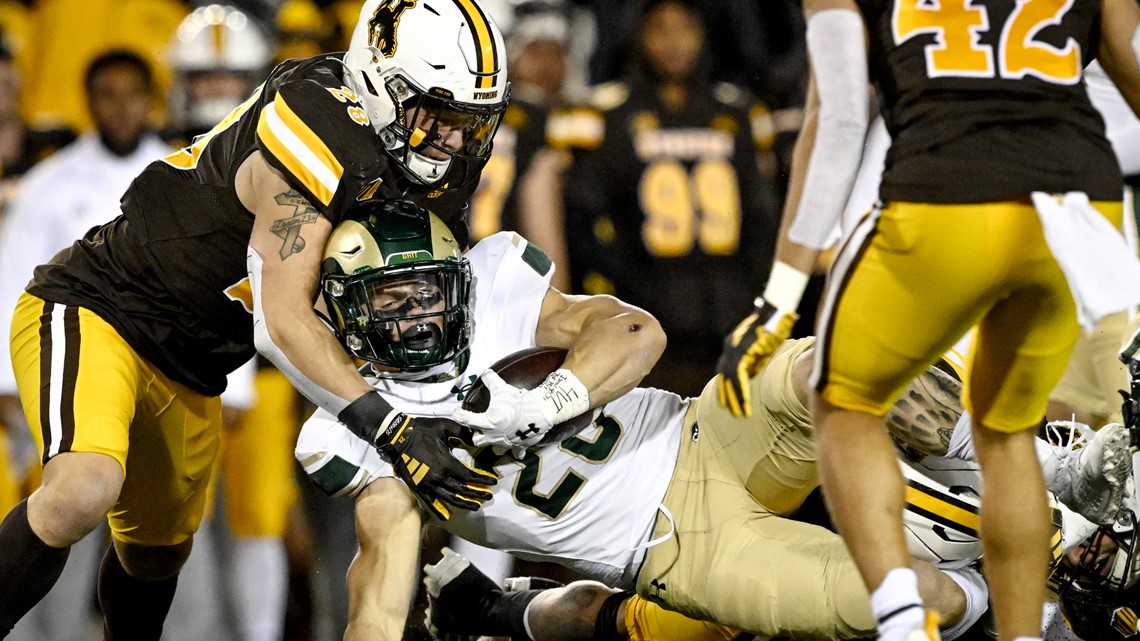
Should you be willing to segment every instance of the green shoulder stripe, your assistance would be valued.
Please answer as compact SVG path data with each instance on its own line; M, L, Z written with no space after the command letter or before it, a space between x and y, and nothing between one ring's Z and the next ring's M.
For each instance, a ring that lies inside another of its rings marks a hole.
M542 249L532 243L528 242L522 254L522 259L541 276L545 276L549 273L552 266L552 262Z

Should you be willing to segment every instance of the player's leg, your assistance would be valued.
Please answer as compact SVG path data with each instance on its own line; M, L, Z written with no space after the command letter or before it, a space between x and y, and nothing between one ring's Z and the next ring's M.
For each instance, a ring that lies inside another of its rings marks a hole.
M222 456L222 471L227 523L233 536L228 581L235 601L237 618L243 641L274 641L281 638L284 625L288 572L284 538L289 511L298 494L294 477L293 446L300 428L298 400L295 390L281 372L273 368L258 369L254 382L256 397L253 406L245 412L238 426L225 432Z
M722 463L735 471L737 482L746 489L757 502L773 514L788 515L795 511L819 484L811 416L800 397L806 387L806 375L810 368L810 350L815 342L811 338L787 341L779 347L761 371L750 380L753 409L751 418L737 417L718 403L715 380L707 385L696 403L697 437L702 447L711 448Z
M869 588L880 633L893 640L923 625L923 612L914 574L909 570L901 519L905 487L896 462L897 453L881 419L904 386L949 348L981 315L991 282L985 254L975 242L975 236L984 236L984 214L965 207L934 206L895 202L875 216L869 216L853 232L835 262L819 324L813 385L818 393L813 404L821 479L832 518L846 540Z
M131 454L127 461L126 478L117 502L108 516L113 538L100 570L98 592L106 639L158 639L175 593L178 574L190 552L193 537L202 521L209 493L209 484L219 447L222 418L220 399L199 394L151 369L152 377L145 394L140 397L131 432Z
M1120 423L1121 400L1117 390L1126 389L1128 382L1127 370L1117 356L1127 325L1128 317L1126 312L1120 312L1106 317L1090 332L1081 334L1064 373L1051 393L1046 416L1051 420L1074 420L1098 429L1108 423Z
M1022 230L1018 244L1022 262L1013 266L1022 285L993 307L979 326L972 345L964 399L974 418L974 443L985 480L981 514L981 530L996 619L1003 638L1040 637L1041 609L1045 596L1046 573L1050 557L1050 521L1044 481L1036 453L1034 430L1044 414L1048 395L1062 375L1079 334L1075 306L1064 277L1045 244L1038 224Z
M45 462L42 485L4 518L0 530L0 604L0 637L6 635L18 620L50 590L64 568L70 546L96 527L114 504L123 484L129 428L138 391L143 382L132 352L111 328L84 309L51 304L26 294L20 300L13 318L12 362L26 418Z

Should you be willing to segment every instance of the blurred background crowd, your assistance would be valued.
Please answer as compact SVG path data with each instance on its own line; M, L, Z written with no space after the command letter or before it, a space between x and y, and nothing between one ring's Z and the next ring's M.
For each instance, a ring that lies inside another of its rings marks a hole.
M712 375L723 337L748 311L770 264L806 87L802 20L795 0L481 0L506 37L513 98L468 216L476 240L503 229L516 230L545 249L559 267L554 284L565 291L614 294L657 315L669 335L669 348L645 384L695 396ZM344 50L358 18L361 0L236 0L224 5L165 0L0 0L0 322L5 329L16 299L36 266L95 226L117 215L119 197L143 166L205 133L248 97L276 62ZM226 396L227 426L216 482L217 502L181 578L164 639L257 641L341 639L346 619L345 571L356 549L349 500L327 500L300 477L292 455L293 441L309 409L280 373L263 363L253 363L233 378ZM94 603L95 574L107 533L96 532L75 548L57 588L14 630L11 641L81 641L100 637ZM37 487L38 457L19 411L10 371L0 365L0 515ZM488 574L568 574L464 548ZM418 615L412 615L407 638L427 639ZM425 545L438 548L446 537L428 528ZM809 333L813 314L803 312L796 336ZM1095 424L1117 410L1091 407ZM800 311L814 307L810 294Z

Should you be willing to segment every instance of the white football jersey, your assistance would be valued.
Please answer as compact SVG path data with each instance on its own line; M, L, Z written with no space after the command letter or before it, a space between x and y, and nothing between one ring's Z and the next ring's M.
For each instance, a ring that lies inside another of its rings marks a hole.
M454 450L459 458L502 475L490 500L478 511L451 510L451 518L442 524L449 532L480 545L503 550L524 558L562 563L612 585L631 587L677 460L682 425L689 401L671 393L653 389L637 389L601 408L592 426L558 444L529 449L519 460L508 453L498 457L489 447L474 451ZM460 404L467 388L496 360L534 345L539 312L553 271L546 255L514 233L500 233L483 240L466 254L473 272L473 339L469 364L458 378L432 383L370 378L370 382L398 409L411 415L447 416ZM351 433L326 411L320 410L303 426L295 454L313 481L329 495L355 495L379 478L395 476L390 465L383 461L372 446Z

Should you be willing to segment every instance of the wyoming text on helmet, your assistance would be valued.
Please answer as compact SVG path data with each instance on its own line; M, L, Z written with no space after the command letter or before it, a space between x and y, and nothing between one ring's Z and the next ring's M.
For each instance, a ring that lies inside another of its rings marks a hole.
M455 160L465 164L465 179L474 175L490 153L491 142L509 99L505 45L499 29L475 0L368 0L363 6L345 58L346 80L355 90L386 150L413 181L432 185L444 179Z

